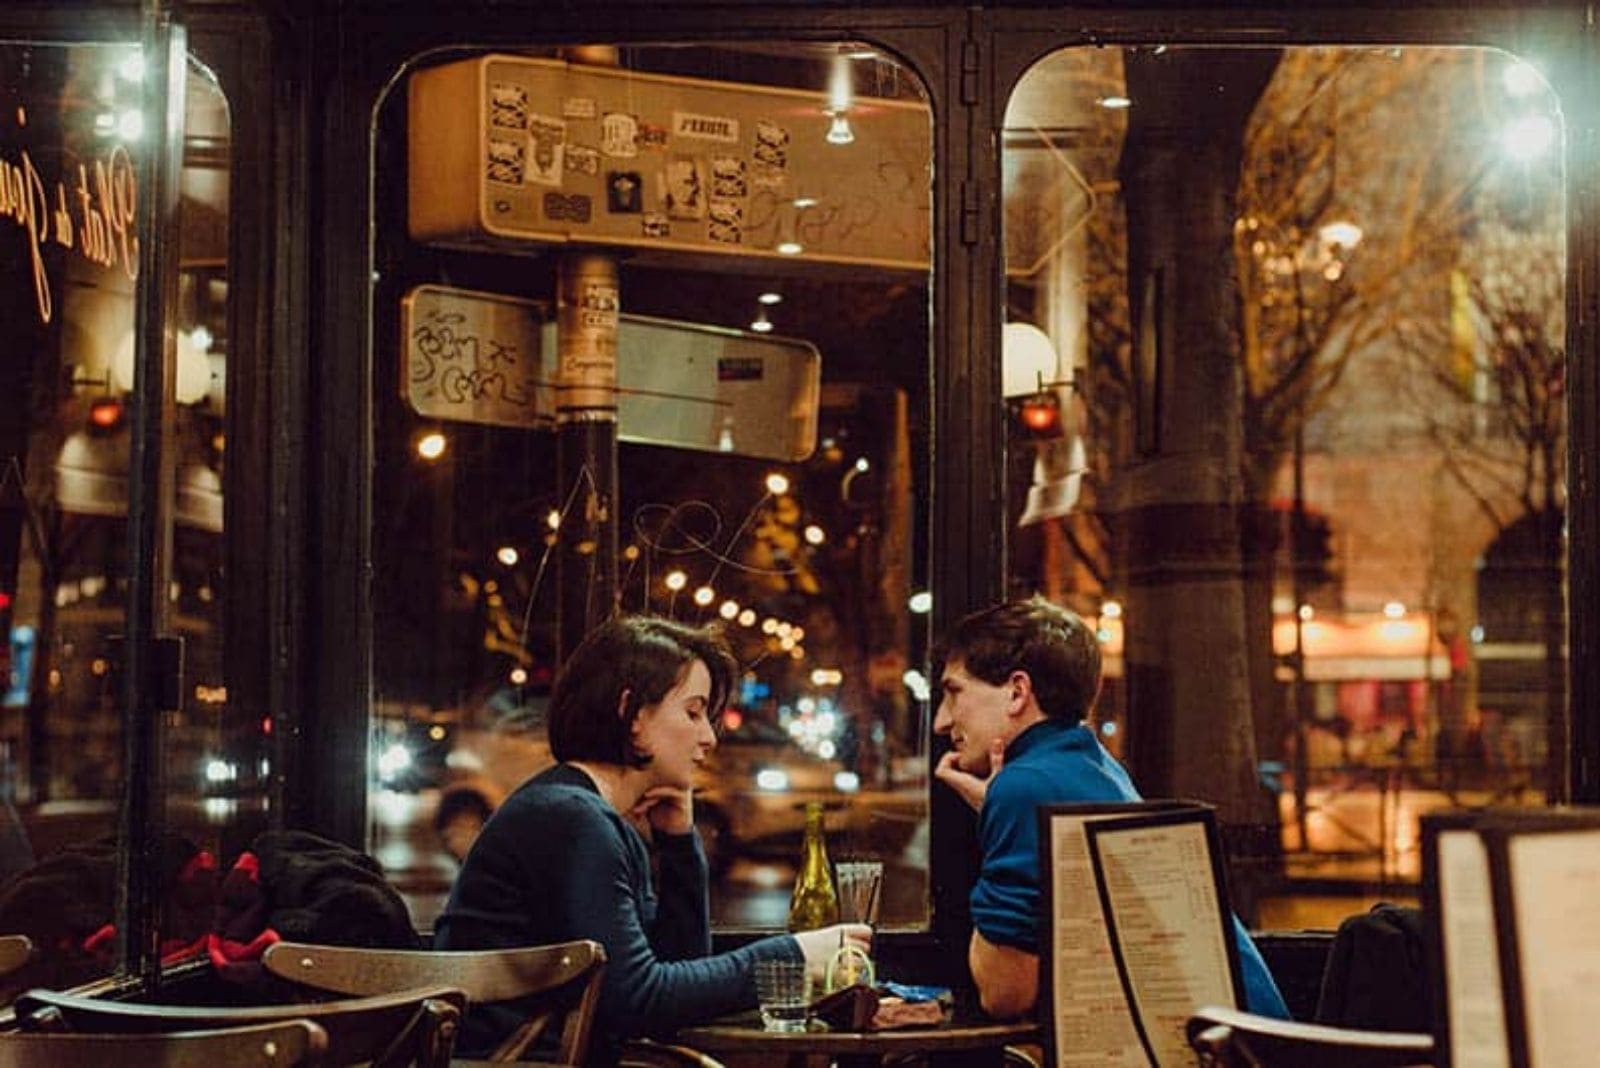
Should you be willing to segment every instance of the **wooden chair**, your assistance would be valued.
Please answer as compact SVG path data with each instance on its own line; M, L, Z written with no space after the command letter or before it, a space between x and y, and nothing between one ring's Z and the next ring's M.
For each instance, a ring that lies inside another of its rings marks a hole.
M234 1068L289 1068L318 1065L326 1052L329 1038L323 1028L306 1020L291 1020L243 1027L164 1034L64 1034L0 1033L0 1064L7 1068L102 1068L114 1064L159 1065L163 1068Z
M34 947L30 938L22 934L0 935L0 976L9 975L26 965L33 957Z
M1432 1065L1434 1049L1432 1037L1422 1033L1366 1031L1279 1020L1221 1007L1204 1007L1188 1020L1186 1031L1190 1045L1199 1055L1199 1064L1213 1068L1409 1068Z
M319 1025L327 1033L328 1047L324 1063L337 1066L371 1062L372 1068L394 1068L413 1064L420 1068L447 1068L467 997L457 988L439 986L401 991L387 996L313 1003L242 1007L186 1006L122 1002L36 989L18 999L15 1013L24 1030L84 1034L167 1034L303 1019Z
M267 972L313 989L348 995L371 995L420 986L446 984L464 991L471 1005L515 1001L527 1014L525 1022L490 1055L490 1061L516 1061L549 1026L562 1027L559 1045L551 1063L579 1066L586 1058L606 960L604 948L597 942L581 940L544 946L499 950L451 951L367 949L282 942L269 947L261 959Z

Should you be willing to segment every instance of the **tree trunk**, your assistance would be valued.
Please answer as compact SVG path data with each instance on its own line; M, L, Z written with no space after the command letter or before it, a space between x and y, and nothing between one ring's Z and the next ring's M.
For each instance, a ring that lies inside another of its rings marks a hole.
M1242 381L1236 328L1237 286L1232 254L1232 231L1245 125L1279 58L1276 50L1176 50L1161 53L1129 51L1124 68L1133 104L1120 167L1127 208L1130 304L1134 325L1136 455L1121 489L1127 532L1128 585L1125 652L1129 706L1129 755L1135 777L1149 796L1198 797L1216 804L1233 864L1236 905L1248 921L1265 877L1262 861L1278 833L1275 806L1257 778L1241 558Z

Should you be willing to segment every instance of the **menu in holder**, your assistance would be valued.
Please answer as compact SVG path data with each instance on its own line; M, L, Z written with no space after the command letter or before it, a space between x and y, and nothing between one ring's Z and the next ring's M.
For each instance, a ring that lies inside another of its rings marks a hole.
M1143 1068L1193 1064L1183 1030L1186 1019L1203 1004L1241 1005L1243 991L1220 864L1213 811L1207 806L1162 800L1136 804L1043 806L1040 810L1042 865L1045 874L1044 945L1048 947L1040 1000L1049 1063L1057 1068L1097 1065Z
M1568 810L1555 818L1498 818L1478 826L1489 856L1510 1061L1514 1068L1547 1068L1592 1063L1600 1046L1600 1012L1596 1012L1594 991L1600 987L1600 894L1600 810Z
M1506 1030L1489 858L1476 826L1484 813L1454 811L1422 815L1423 868L1422 907L1433 976L1435 1061L1439 1068L1509 1068L1511 1063Z

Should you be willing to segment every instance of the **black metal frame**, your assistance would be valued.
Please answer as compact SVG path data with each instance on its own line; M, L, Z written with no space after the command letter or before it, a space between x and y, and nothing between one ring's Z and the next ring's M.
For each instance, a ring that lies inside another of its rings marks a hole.
M754 39L869 39L899 53L926 81L934 109L935 197L932 360L934 419L932 562L936 629L1004 590L1003 444L997 358L1003 293L997 129L1007 95L1031 62L1062 46L1145 42L1231 44L1347 42L1540 46L1560 59L1553 77L1568 108L1569 617L1570 798L1600 802L1600 582L1600 381L1600 35L1583 0L1563 0L1529 11L1514 3L1327 6L1121 3L874 6L794 0L627 0L557 7L542 0L466 0L441 7L426 0L331 0L294 4L272 0L199 0L180 9L195 56L216 72L233 110L230 334L236 341L229 385L226 549L231 589L255 594L229 604L226 628L230 704L254 716L274 716L278 749L272 803L277 820L359 844L366 834L366 747L371 686L370 537L371 390L369 229L372 110L392 78L415 56L445 46ZM970 814L944 790L933 792L933 930L903 948L957 963L967 923L966 895L975 872ZM0 19L8 36L61 40L134 39L138 5L110 0L9 6Z

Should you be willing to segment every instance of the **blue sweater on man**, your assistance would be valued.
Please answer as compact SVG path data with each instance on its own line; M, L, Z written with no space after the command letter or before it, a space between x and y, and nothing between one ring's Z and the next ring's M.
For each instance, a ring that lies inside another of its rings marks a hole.
M1014 947L1038 957L1041 891L1037 810L1043 804L1133 802L1141 799L1125 770L1101 745L1087 725L1047 719L1028 728L1009 743L1002 768L990 781L979 817L979 835L983 853L981 870L971 895L971 914L977 930L992 944ZM1275 982L1240 920L1232 917L1249 1011L1288 1020L1290 1015Z
M707 865L698 835L655 835L660 874L659 895L652 877L649 851L639 832L603 799L593 781L581 769L561 763L522 784L489 820L466 859L435 932L435 949L498 949L591 938L605 947L608 960L593 1030L592 1063L614 1060L624 1038L670 1033L673 1029L756 1006L752 967L757 959L803 960L797 941L788 935L765 938L726 953L711 955ZM483 1056L511 1033L521 1018L514 1006L489 1005L470 1008L458 1047L462 1056Z

